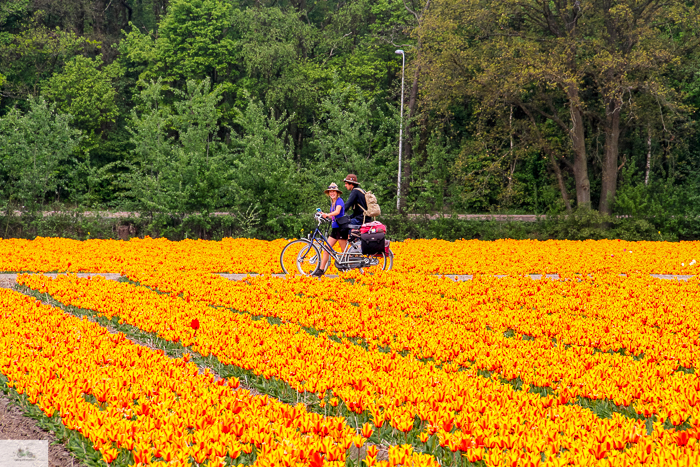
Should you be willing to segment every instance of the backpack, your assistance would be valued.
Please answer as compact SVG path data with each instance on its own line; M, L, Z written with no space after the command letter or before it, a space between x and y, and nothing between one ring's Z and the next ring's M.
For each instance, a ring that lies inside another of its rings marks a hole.
M381 210L378 204L376 196L370 191L365 191L358 188L364 195L367 206L366 210L360 206L363 210L366 217L376 217L381 215Z

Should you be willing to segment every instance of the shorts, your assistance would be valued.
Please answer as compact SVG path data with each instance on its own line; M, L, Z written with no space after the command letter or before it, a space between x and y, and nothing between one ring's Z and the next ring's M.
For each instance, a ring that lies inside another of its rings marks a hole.
M346 240L348 239L349 229L332 228L331 232L329 236L331 238L333 238L337 240Z

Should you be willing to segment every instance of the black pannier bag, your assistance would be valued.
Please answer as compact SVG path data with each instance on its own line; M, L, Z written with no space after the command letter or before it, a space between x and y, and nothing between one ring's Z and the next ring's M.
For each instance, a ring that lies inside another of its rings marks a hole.
M362 254L367 255L376 254L384 252L385 248L385 232L376 232L374 233L367 233L361 234L361 240Z

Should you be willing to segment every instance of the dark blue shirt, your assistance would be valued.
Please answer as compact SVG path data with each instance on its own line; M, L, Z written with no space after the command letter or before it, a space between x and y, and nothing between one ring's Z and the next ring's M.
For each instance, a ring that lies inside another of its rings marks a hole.
M347 209L352 211L351 218L351 222L356 225L363 224L364 212L362 208L367 209L366 201L364 193L361 189L355 188L350 192L347 204Z

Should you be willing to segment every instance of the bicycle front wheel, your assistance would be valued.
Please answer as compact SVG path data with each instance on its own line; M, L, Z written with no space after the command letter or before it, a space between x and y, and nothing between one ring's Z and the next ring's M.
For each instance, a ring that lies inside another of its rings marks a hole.
M304 239L300 239L291 242L285 246L280 257L280 263L284 273L290 275L298 274L305 275L309 275L315 272L320 267L321 255L319 249L309 241Z

